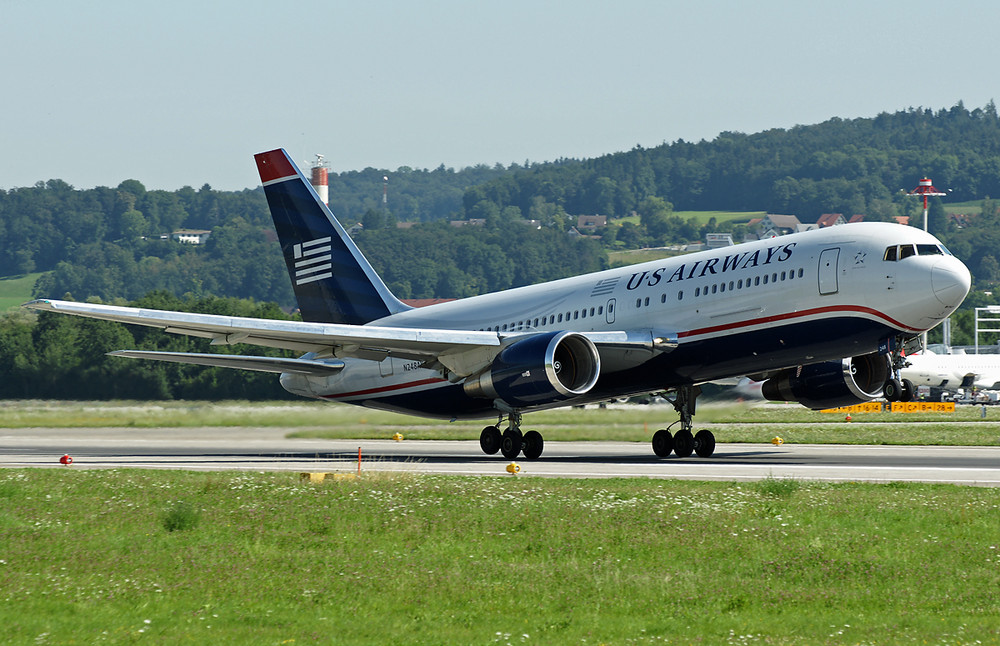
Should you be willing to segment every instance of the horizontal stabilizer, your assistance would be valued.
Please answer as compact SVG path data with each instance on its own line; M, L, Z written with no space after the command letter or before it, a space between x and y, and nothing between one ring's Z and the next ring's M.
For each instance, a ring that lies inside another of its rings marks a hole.
M335 360L321 361L302 359L220 354L184 353L149 351L123 351L108 352L109 356L114 356L218 367L277 373L289 373L316 376L326 376L340 372L345 366L343 361Z

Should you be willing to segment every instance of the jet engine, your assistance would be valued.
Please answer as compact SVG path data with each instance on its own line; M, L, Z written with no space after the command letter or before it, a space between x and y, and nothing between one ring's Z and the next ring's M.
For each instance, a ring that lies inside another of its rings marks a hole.
M596 347L590 339L578 333L567 331L558 331L532 335L515 341L501 350L489 368L466 381L464 388L469 396L501 400L513 408L519 408L556 402L587 393L596 384L600 371L600 358Z
M831 361L784 369L764 382L761 391L765 398L772 401L793 401L815 410L853 405L869 401L880 396L883 386L890 376L891 372L888 355L873 353L837 361Z

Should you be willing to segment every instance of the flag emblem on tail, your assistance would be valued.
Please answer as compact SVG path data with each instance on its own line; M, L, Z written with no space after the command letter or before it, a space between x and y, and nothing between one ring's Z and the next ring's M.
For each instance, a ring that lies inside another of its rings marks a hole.
M331 242L332 238L328 236L293 245L293 253L295 261L295 276L296 286L317 281L332 277L332 251Z

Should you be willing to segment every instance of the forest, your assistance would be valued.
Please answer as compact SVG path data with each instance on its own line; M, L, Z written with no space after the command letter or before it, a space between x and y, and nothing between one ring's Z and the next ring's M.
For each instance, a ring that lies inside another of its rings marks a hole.
M744 224L710 220L707 224L679 216L676 211L762 211L795 215L809 223L826 213L863 214L867 220L919 219L920 201L905 194L925 175L948 196L931 200L930 228L974 273L974 292L956 318L957 343L969 343L971 306L998 302L990 293L1000 288L1000 216L994 196L1000 194L1000 118L992 101L982 108L910 109L869 118L842 119L751 134L725 132L710 141L670 143L587 159L459 169L370 169L330 174L331 208L345 224L362 223L354 239L399 298L464 297L606 268L609 251L700 242L708 232L731 231L738 241L747 230ZM77 189L56 178L28 187L0 190L0 277L43 272L34 287L35 296L222 311L255 312L262 316L288 316L295 304L261 188L219 192L206 185L174 191L152 190L129 178L112 188ZM89 322L68 321L16 311L0 317L0 397L39 396L94 397L105 387L107 397L253 396L257 391L274 397L282 393L268 375L229 377L226 372L105 359L102 351L122 347L187 350L191 342ZM608 225L589 236L571 235L578 215L608 215ZM205 245L184 245L169 239L170 232L186 228L212 231ZM944 204L971 203L965 218L950 217ZM388 177L388 203L382 206L383 177ZM474 220L480 225L452 226L450 220Z

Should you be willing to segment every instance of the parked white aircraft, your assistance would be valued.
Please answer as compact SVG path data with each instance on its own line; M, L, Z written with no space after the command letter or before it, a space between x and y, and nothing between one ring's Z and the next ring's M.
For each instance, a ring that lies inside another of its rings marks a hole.
M918 229L893 224L861 223L815 230L412 309L395 298L283 149L257 154L255 159L304 321L294 322L163 311L51 300L29 302L26 307L162 328L168 332L211 338L213 344L253 344L304 352L300 359L130 350L111 353L119 356L276 372L284 389L303 396L439 418L497 418L480 434L484 453L538 458L544 443L538 431L520 432L524 412L600 401L647 392L669 392L680 419L653 436L653 451L659 456L712 455L716 441L707 429L692 434L695 401L703 382L745 375L766 380L765 395L818 408L857 403L883 395L899 397L903 346L950 315L964 299L970 287L970 272L933 237Z
M1000 389L1000 354L934 354L925 352L906 356L907 365L900 370L901 379L908 380L917 387L922 385L952 391L971 388L994 390Z

